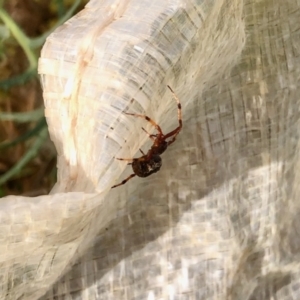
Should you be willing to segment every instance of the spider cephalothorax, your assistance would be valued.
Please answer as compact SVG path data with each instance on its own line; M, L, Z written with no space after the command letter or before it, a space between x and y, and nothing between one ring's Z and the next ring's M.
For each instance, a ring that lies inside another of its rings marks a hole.
M149 150L146 155L140 148L140 150L143 156L136 158L126 159L128 158L118 158L116 159L130 162L128 164L132 166L134 173L120 183L116 185L112 186L112 188L125 184L129 180L135 176L143 177L147 177L156 172L159 171L162 165L162 161L160 156L167 148L170 145L175 141L177 136L182 128L181 104L178 98L175 94L173 90L168 86L173 96L177 102L178 114L178 118L179 126L172 131L164 135L159 125L146 115L135 114L131 113L124 113L129 115L146 119L149 122L155 127L158 132L157 134L150 134L143 128L142 128L148 135L153 142L153 144ZM168 138L172 138L168 141L167 140Z

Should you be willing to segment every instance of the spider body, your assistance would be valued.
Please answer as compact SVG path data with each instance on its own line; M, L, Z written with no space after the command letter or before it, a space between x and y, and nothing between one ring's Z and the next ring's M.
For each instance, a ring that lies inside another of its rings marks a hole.
M167 147L175 141L177 136L181 130L182 126L181 105L179 100L172 89L168 86L173 96L177 102L178 118L179 126L167 134L163 134L163 133L159 125L146 115L142 115L130 113L126 113L126 114L137 117L143 118L149 122L154 126L158 133L156 134L149 134L143 127L142 129L147 133L149 137L154 143L146 154L140 149L142 156L138 158L116 158L119 160L128 161L130 166L131 165L134 173L120 183L111 187L114 188L124 184L132 178L136 176L143 177L147 177L154 173L158 172L162 165L162 160L160 155L166 151ZM167 141L170 137L171 139Z
M164 140L156 139L154 145L150 148L149 152L153 153L151 154L154 155L161 155L166 150L168 146L168 142L167 142Z
M140 177L147 177L154 173L158 172L160 169L162 165L162 160L160 156L158 155L153 155L150 160L149 158L148 160L147 155L143 156L138 159L134 159L131 165L135 175L139 176Z

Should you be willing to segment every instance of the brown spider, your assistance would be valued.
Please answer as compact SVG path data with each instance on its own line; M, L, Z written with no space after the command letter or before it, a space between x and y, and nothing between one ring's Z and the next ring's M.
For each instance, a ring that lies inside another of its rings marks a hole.
M129 159L121 158L116 158L119 160L129 161L128 165L132 165L132 168L135 174L132 174L120 183L111 187L114 188L124 184L132 178L136 176L143 177L147 177L154 173L158 172L162 165L162 160L160 156L167 148L170 145L175 141L177 136L182 128L181 104L178 98L170 86L168 86L173 96L177 102L179 126L172 131L164 135L159 125L146 115L135 114L131 113L125 113L125 114L146 119L149 122L155 127L158 132L157 134L150 134L143 128L142 128L148 135L153 142L153 144L149 151L145 154L140 148L140 152L144 155L138 158ZM171 137L173 138L168 141L165 140Z

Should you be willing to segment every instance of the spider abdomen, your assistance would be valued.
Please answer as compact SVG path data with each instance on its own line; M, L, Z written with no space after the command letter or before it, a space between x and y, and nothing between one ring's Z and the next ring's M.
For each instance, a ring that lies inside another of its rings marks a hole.
M150 158L152 159L145 159L141 158L133 160L132 164L132 168L135 174L140 177L147 177L154 173L158 172L160 169L162 165L162 161L160 156L159 155L155 155Z

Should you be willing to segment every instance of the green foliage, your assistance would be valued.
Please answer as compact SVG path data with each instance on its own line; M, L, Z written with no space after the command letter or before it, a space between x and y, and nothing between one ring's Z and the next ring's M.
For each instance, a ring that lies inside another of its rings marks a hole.
M62 0L52 0L51 4L56 5L57 22L47 31L37 37L31 38L27 36L24 32L12 18L3 8L3 0L0 0L0 62L6 58L8 44L14 43L20 46L24 52L28 61L28 67L22 73L12 77L0 80L0 89L5 93L13 87L20 86L33 79L37 78L38 53L40 48L44 43L49 34L71 17L80 4L81 0L72 1L72 5L68 10ZM15 178L21 173L23 168L33 159L37 156L40 149L48 137L48 132L46 122L43 113L43 107L39 109L22 113L8 113L0 112L0 121L11 121L17 123L33 123L30 129L21 136L11 141L0 142L0 152L7 148L15 146L26 141L27 148L23 155L13 167L0 176L0 198L6 194L1 186L8 182L10 179Z

